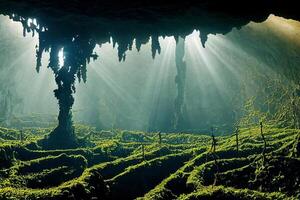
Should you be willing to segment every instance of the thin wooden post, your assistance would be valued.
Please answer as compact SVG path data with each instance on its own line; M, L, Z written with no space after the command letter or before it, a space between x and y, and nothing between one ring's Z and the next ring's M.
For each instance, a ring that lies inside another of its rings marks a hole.
M214 134L214 130L212 126L211 131L212 143L211 150L214 154L215 153L216 147L216 140Z
M144 144L145 140L145 136L143 133L141 141L142 143L142 153L143 161L145 161L145 149Z
M239 152L239 134L238 136L239 132L239 126L236 126L235 137L236 135L236 150L238 154Z
M162 141L161 132L159 130L158 134L159 138L159 145L161 145Z
M264 143L264 147L262 153L264 161L265 159L265 154L267 145L263 132L263 124L264 123L260 122L260 132Z
M214 129L215 128L211 127L211 131L212 143L211 149L214 161L214 162L216 169L216 173L214 175L214 181L213 186L216 185L217 179L217 177L219 173L218 160L217 162L216 147L217 143L214 133Z
M143 161L145 161L145 151L144 144L142 144L142 151Z
M292 97L293 95L291 102L293 111L294 127L295 131L299 131L297 129L299 129L299 124L300 126L299 122L297 108L295 101L296 101L296 91L292 93ZM299 132L297 134L296 133L295 142L293 146L292 156L297 156L295 157L299 156L300 148L299 139L300 141L299 137L300 138Z
M23 130L21 128L20 133L20 140L22 144L24 138L23 137Z
M300 154L300 135L298 131L296 142L296 154L299 158Z
M299 127L298 115L297 111L297 107L295 102L296 100L296 95L294 91L292 94L293 98L292 96L292 103L291 101L293 113L294 127L296 129L300 128Z

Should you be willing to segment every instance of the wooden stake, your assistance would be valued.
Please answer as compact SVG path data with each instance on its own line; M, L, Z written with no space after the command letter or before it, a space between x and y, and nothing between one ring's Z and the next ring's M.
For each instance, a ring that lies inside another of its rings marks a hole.
M239 152L239 136L238 138L239 130L239 126L236 126L236 135L235 133L236 137L236 150L238 154Z
M23 141L23 130L21 128L20 133L20 140L22 144Z
M142 144L142 151L143 159L145 162L145 153L144 144Z
M219 173L218 160L217 162L216 148L217 142L214 135L214 129L212 126L211 128L212 144L211 149L214 161L214 162L216 169L216 173L214 175L214 181L213 186L216 185L217 179L217 177Z
M159 139L159 143L161 146L162 141L161 132L158 132Z
M215 153L216 147L216 141L213 130L214 130L212 126L211 131L212 143L211 150L214 154Z
M265 154L267 145L263 132L263 124L264 123L260 122L260 131L262 138L264 142L264 147L262 153L264 161L265 159Z

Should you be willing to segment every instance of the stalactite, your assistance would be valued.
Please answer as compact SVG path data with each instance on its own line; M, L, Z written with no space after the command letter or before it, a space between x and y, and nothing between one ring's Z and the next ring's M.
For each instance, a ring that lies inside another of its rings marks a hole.
M44 51L50 49L50 57L48 66L53 72L55 76L55 80L58 88L54 92L55 96L58 100L59 110L58 121L58 125L44 142L44 146L47 148L66 148L75 147L77 143L74 133L72 118L72 107L74 103L74 99L73 94L76 92L75 85L76 76L80 82L81 78L86 83L86 65L90 62L90 58L97 59L98 55L92 52L96 45L95 41L88 38L78 36L70 38L64 38L60 43L52 42L56 39L51 38L51 34L47 31L40 34L40 42L38 50L36 51L37 63L37 70L38 72L41 65L41 58ZM64 58L63 56L64 62L63 66L60 66L58 53L63 50Z
M175 78L175 82L177 89L177 95L174 104L174 119L173 125L175 130L181 129L183 124L183 120L184 102L185 89L186 75L186 64L184 60L185 48L185 43L183 38L179 37L178 41L176 45L175 59L176 63L177 74Z
M151 43L152 58L154 59L156 55L156 53L160 54L161 53L161 49L160 44L158 38L158 36L154 36L154 35L150 38L152 38Z

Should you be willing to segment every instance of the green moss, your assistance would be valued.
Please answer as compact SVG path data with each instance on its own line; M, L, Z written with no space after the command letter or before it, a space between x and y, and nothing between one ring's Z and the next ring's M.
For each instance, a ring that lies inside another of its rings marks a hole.
M129 167L121 173L109 180L111 190L111 194L113 199L118 199L122 198L122 194L126 193L126 199L131 199L135 198L144 194L180 167L187 161L192 157L192 152L186 152L184 153L176 154L172 154L161 157L134 165ZM130 187L124 187L124 185L130 185ZM131 180L135 180L134 182Z
M264 193L247 189L236 189L228 187L226 188L222 186L217 186L213 187L210 187L202 188L190 194L181 196L180 199L183 200L246 200L244 199L251 200L270 200L274 199L281 200L293 199L294 198L289 198L286 196L280 193Z
M178 134L174 133L162 134L162 144L158 144L157 133L144 133L132 131L113 130L98 132L89 126L79 125L76 133L81 137L85 137L92 132L89 137L97 145L93 147L59 150L42 150L36 141L48 133L51 129L36 129L28 128L24 131L25 141L20 142L18 138L19 131L12 129L0 129L0 199L43 199L47 200L78 199L90 199L94 198L103 199L132 199L140 196L140 199L257 199L296 199L300 197L299 186L299 174L296 167L299 166L299 159L290 157L294 146L298 130L279 128L273 126L265 127L264 131L267 142L266 160L262 163L262 155L263 143L258 127L241 129L239 136L240 149L237 154L234 135L217 137L217 146L215 155L210 152L211 137L198 134ZM144 161L141 145L144 144ZM217 167L213 157L217 155ZM11 134L10 140L5 134Z

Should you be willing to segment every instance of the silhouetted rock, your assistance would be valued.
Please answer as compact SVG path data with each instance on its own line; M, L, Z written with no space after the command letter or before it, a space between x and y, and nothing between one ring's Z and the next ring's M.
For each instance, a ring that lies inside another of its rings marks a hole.
M12 20L22 23L24 29L23 35L30 33L39 35L39 44L36 51L37 62L36 69L40 70L43 52L50 51L50 58L48 66L53 71L58 89L54 90L55 96L58 100L59 107L58 126L49 136L46 146L55 148L56 141L58 148L73 148L78 144L74 134L71 109L74 103L75 79L86 81L87 63L99 57L93 51L96 45L110 42L111 38L114 44L118 43L118 55L120 61L125 60L127 51L132 49L133 40L135 39L138 51L142 44L152 40L152 57L161 52L158 36L173 36L177 39L188 35L195 29L200 30L200 39L204 47L208 34L227 33L234 27L238 28L251 21L262 22L272 13L289 18L299 19L299 15L293 0L283 1L278 0L274 1L265 0L261 1L228 1L215 0L211 1L203 1L189 0L185 1L173 0L162 1L156 0L146 2L137 0L125 1L118 0L106 1L85 0L81 1L70 0L66 1L56 0L49 1L31 0L25 0L21 3L16 0L0 0L0 14L9 15ZM175 104L177 110L176 127L182 111L182 106L185 68L177 68L184 71L178 74L176 81L178 88L178 97ZM59 51L63 54L63 64L59 62Z

